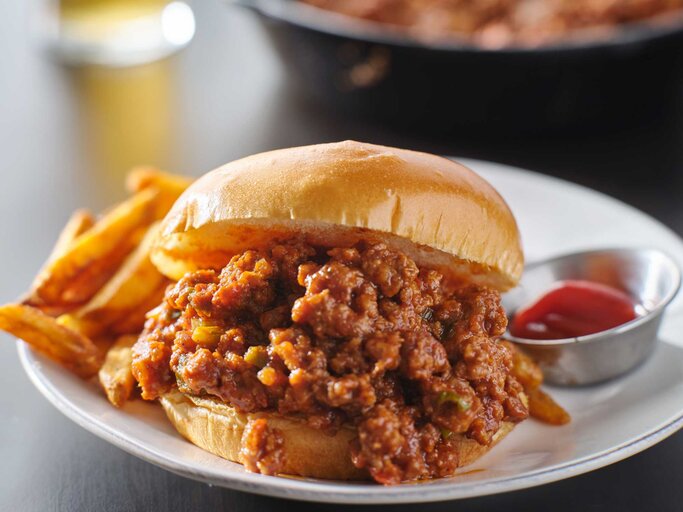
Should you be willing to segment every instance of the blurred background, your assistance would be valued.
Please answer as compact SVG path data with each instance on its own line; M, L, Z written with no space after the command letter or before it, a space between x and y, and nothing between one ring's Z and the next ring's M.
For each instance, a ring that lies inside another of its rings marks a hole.
M0 235L3 241L1 301L16 299L39 267L70 212L79 205L99 211L124 196L123 177L132 165L151 164L173 172L198 175L232 159L268 149L353 138L358 140L507 163L577 182L609 194L652 214L681 235L683 229L683 28L677 0L480 1L306 0L169 1L165 0L4 0L0 6L0 162L4 183L0 190ZM224 491L180 479L114 449L69 422L44 401L23 376L12 343L0 344L4 373L0 375L2 389L23 388L26 393L0 393L2 441L10 453L0 472L0 510L137 510L130 498L143 490L163 504L203 504L229 508L287 508L285 502ZM591 475L502 498L467 500L469 510L483 510L505 502L514 511L559 495L556 510L570 510L572 505L600 507L606 497L626 510L640 499L661 510L675 510L683 495L669 469L683 456L683 439L680 434L644 454ZM66 483L79 479L98 493L77 496ZM425 8L416 15L407 5ZM109 459L116 467L99 464Z

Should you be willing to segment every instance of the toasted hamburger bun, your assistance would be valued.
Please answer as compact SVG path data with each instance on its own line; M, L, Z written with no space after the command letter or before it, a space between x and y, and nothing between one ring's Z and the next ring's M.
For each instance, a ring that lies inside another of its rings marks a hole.
M356 436L356 430L350 427L341 428L335 435L331 436L309 426L301 419L284 417L273 413L259 413L243 414L216 399L190 396L174 391L163 396L160 401L169 419L181 435L200 448L231 461L242 463L240 454L242 433L250 419L265 418L269 427L280 429L284 440L284 465L280 473L299 476L335 480L370 480L369 472L354 467L351 461L349 444ZM515 424L503 421L490 446L483 446L463 435L458 435L456 441L459 445L459 467L471 464L483 455L513 430Z
M263 247L277 240L299 235L312 245L336 247L352 245L361 238L379 240L407 254L420 266L438 269L448 278L475 283L505 291L518 283L523 267L523 256L517 224L506 203L490 184L463 165L434 155L350 141L343 142L286 149L259 154L229 163L203 176L186 190L163 221L159 238L151 253L152 260L162 273L175 280L191 270L223 267L235 253Z
M265 248L275 242L298 236L310 244L325 247L351 246L362 239L382 242L408 255L421 267L438 269L449 280L478 284L503 291L517 284L524 264L517 224L504 200L486 181L461 164L434 155L350 141L272 151L237 160L206 174L186 190L163 221L159 235L151 250L151 259L160 271L175 281L194 269L222 269L233 255L249 249ZM241 435L250 418L266 418L270 426L282 430L286 462L282 473L330 479L367 479L369 474L352 466L348 443L357 435L350 426L331 436L308 426L304 421L271 413L243 414L215 399L192 397L175 391L160 399L168 416L179 432L197 446L229 460L240 462ZM489 448L461 435L460 466L475 461L512 430L513 423L503 423Z

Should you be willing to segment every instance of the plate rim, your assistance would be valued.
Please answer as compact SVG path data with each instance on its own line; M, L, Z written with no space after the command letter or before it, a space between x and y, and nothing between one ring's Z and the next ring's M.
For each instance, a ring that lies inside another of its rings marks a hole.
M511 476L495 478L465 486L449 486L446 482L429 486L409 485L401 486L402 493L395 493L396 487L349 485L341 488L337 482L302 481L294 479L242 473L219 475L212 471L206 472L186 465L130 439L105 423L93 417L69 400L40 369L41 362L31 348L21 340L16 341L21 364L33 384L54 407L80 427L132 455L178 475L222 487L264 495L306 501L346 504L388 504L430 502L471 498L530 488L586 473L615 463L638 453L656 444L683 428L683 408L664 421L636 437L612 447L572 461ZM631 205L601 192L570 181L501 163L475 159L456 159L472 169L483 163L482 174L508 172L530 176L534 179L572 189L577 192L607 199L655 222L670 235L680 240L679 235L665 224ZM669 311L668 316L683 316L679 311Z
M683 409L667 420L636 438L577 460L508 477L504 477L463 487L436 484L429 488L418 485L401 487L417 491L397 494L391 486L368 486L362 490L370 490L371 494L359 495L360 485L350 484L346 490L324 488L338 483L315 482L249 473L228 475L218 478L212 474L194 470L145 446L129 440L115 429L92 417L73 404L46 378L44 373L35 371L40 364L31 348L21 340L17 340L17 349L22 366L33 384L56 409L82 428L130 454L180 476L222 487L269 496L306 501L345 504L387 504L432 502L472 498L520 490L558 481L602 468L630 457L658 443L683 428ZM320 489L297 488L303 485L314 485Z

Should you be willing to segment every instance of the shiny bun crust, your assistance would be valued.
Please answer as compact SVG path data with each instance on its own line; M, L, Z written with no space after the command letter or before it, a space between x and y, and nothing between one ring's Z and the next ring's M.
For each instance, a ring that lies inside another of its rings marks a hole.
M463 165L434 155L350 141L278 150L259 154L229 163L201 177L181 196L165 219L151 258L163 273L176 280L189 271L204 268L222 268L235 253L250 249L257 249L294 236L302 237L312 244L333 247L351 245L361 239L374 239L404 252L421 266L440 270L447 277L505 290L517 284L523 268L523 258L517 224L506 203L490 184Z
M241 463L240 453L242 433L250 418L265 418L271 428L280 429L284 438L285 463L281 473L306 477L336 480L370 480L368 473L353 466L349 450L349 442L357 435L353 428L342 428L333 437L308 426L303 420L288 418L270 413L243 414L216 399L187 396L176 390L163 396L160 401L170 421L183 436L199 447L223 458ZM480 445L475 441L458 435L460 459L459 466L469 465L482 456L492 447L503 439L515 427L512 423L504 422L488 447Z

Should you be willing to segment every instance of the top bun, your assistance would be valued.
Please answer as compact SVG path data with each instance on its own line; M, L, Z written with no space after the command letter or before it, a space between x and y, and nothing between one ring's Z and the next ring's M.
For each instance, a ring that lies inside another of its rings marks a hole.
M523 268L523 257L517 225L506 203L490 184L463 165L435 155L350 141L265 152L229 163L201 177L184 192L163 221L160 234L152 250L152 260L162 273L175 280L192 270L223 267L232 255L248 249L258 249L295 236L302 237L309 243L326 247L350 246L361 239L380 240L412 257L420 267L439 269L448 279L475 283L503 291L517 284Z

